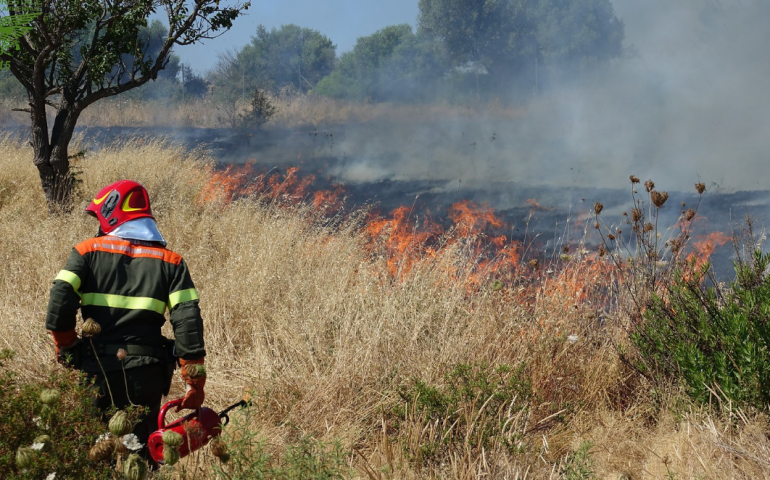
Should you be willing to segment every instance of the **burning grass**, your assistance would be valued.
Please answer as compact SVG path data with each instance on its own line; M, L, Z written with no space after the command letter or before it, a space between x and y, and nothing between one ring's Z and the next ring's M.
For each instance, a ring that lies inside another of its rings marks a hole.
M172 247L187 259L202 299L208 355L207 405L218 408L231 403L249 391L254 405L244 434L258 437L267 451L279 453L302 437L341 445L349 476L359 478L557 478L589 471L600 478L658 478L662 476L722 478L770 478L766 414L696 409L675 389L653 389L621 360L618 348L630 349L623 326L628 319L612 284L626 281L621 268L594 252L571 251L555 262L521 260L524 247L503 236L500 222L489 208L464 202L452 208L447 226L398 210L391 215L369 216L365 213L330 219L324 205L335 205L342 193L324 193L321 201L306 189L307 178L296 171L259 177L246 169L218 171L202 152L189 152L160 141L127 141L81 159L77 207L85 207L90 194L109 182L128 177L143 183L150 191L160 227ZM49 217L28 147L6 137L0 143L0 238L3 272L0 282L0 343L18 353L13 364L22 379L34 380L54 368L53 347L42 323L51 282L74 244L95 232L96 226L87 216ZM181 462L190 474L194 461L213 476L214 459L206 456ZM176 380L171 393L178 396L183 386Z

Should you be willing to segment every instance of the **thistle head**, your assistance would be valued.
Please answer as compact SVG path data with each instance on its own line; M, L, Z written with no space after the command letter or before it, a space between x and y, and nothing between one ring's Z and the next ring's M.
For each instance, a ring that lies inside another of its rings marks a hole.
M129 420L125 411L119 409L113 416L110 420L108 426L110 433L116 437L120 437L129 433L133 430L133 423Z
M110 438L108 439L104 439L95 444L90 450L88 456L91 461L97 462L109 459L115 451L116 445L115 440Z
M163 432L162 439L165 447L177 448L181 446L184 440L183 436L176 432L172 430L167 430Z
M131 454L124 463L124 476L126 480L146 480L148 473L148 467L146 462L137 454Z
M51 405L55 404L59 401L60 397L60 392L55 389L43 389L40 394L40 399L43 404L47 405Z
M92 337L98 335L101 331L101 326L97 322L90 318L85 320L82 329L82 335L85 337Z
M661 192L653 190L650 194L653 205L658 208L662 207L665 202L667 201L668 197L668 192Z

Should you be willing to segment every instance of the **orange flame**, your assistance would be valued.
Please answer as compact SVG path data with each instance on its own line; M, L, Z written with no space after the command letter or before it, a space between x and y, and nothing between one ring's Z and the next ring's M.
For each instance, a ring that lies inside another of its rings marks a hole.
M699 237L699 240L693 243L693 247L694 251L689 254L686 261L691 265L692 270L696 275L706 265L716 248L725 244L730 241L730 237L721 232L716 231L704 236Z

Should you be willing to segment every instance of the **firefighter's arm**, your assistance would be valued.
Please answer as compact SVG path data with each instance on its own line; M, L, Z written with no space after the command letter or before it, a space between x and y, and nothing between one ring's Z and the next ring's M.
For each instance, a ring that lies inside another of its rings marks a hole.
M204 388L206 377L204 364L205 350L203 335L203 323L198 302L198 294L185 263L183 259L176 268L172 278L169 300L170 316L175 338L175 347L182 366L181 376L187 386L186 393L181 405L176 409L192 409L199 408L204 400Z
M85 260L77 250L73 249L65 266L58 274L54 280L50 293L49 301L46 318L46 328L51 331L56 349L57 359L61 350L76 344L78 338L75 331L77 311L80 307L80 286L87 278L88 270Z

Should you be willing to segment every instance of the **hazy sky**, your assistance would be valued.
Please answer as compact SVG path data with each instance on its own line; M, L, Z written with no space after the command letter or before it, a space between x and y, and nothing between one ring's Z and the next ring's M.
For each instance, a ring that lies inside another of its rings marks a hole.
M370 35L379 29L390 25L407 23L415 25L418 12L418 0L252 0L252 5L245 16L236 20L232 29L219 38L208 41L204 44L184 47L177 47L176 52L181 57L183 62L191 64L195 70L201 73L214 65L219 54L230 49L239 49L249 42L258 25L262 24L270 28L292 23L305 27L315 29L328 36L337 46L338 54L352 49L358 37Z

